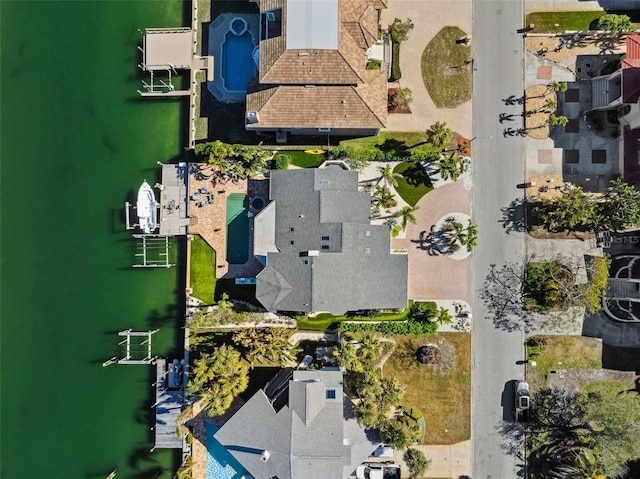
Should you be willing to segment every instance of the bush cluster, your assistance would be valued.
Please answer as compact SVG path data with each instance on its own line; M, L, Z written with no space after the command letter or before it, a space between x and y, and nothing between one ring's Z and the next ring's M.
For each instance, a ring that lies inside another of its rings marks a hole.
M405 322L396 321L392 322L368 323L357 323L343 322L339 324L339 333L354 332L378 332L387 335L405 335L414 336L426 334L432 334L436 332L438 328L438 324L433 322L422 322L413 320L409 320Z

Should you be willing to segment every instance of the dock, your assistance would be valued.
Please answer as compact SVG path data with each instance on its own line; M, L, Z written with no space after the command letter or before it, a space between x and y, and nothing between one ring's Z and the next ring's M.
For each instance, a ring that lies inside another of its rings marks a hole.
M183 446L183 438L178 436L177 431L177 423L178 419L181 414L184 401L184 389L178 390L168 390L167 360L163 358L158 358L156 364L156 400L155 407L156 417L154 431L155 429L155 444L154 448L170 448L181 449Z

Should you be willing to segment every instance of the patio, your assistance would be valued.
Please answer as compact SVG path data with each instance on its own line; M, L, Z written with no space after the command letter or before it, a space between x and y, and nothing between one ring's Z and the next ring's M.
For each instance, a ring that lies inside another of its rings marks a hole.
M205 164L192 164L189 173L188 191L190 224L189 230L190 234L199 234L216 252L216 278L253 278L262 270L263 266L253 255L253 242L251 237L249 243L249 260L244 264L229 264L226 259L227 245L227 197L232 194L246 194L250 199L261 198L266 203L268 199L268 179L261 177L246 180L220 182L213 179L214 175L213 167ZM249 217L251 235L253 231L253 215ZM250 207L251 213L254 207Z

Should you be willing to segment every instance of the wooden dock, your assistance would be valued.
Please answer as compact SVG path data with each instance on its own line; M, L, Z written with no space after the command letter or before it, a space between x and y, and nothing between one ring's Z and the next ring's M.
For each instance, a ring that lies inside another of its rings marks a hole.
M155 448L173 448L178 449L182 448L183 444L182 438L177 435L177 421L182 411L184 395L183 390L168 390L167 363L167 359L159 358L156 362L156 397L155 410L156 414L155 427Z

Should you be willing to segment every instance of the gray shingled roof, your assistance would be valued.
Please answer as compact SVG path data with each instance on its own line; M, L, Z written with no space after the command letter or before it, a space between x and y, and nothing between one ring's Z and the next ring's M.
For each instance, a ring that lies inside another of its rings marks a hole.
M371 195L358 191L358 175L356 171L346 171L334 166L324 169L289 170L272 172L270 183L271 208L275 208L275 228L260 228L260 213L257 218L254 234L265 243L274 242L279 252L268 252L266 268L257 276L256 298L270 311L326 311L337 314L360 309L404 308L407 304L407 287L408 259L406 254L391 254L389 227L369 224ZM262 237L275 234L275 239Z
M336 367L312 371L293 371L293 378L289 383L289 404L276 412L262 390L255 394L215 435L216 439L234 455L255 479L267 479L276 476L280 479L342 479L348 477L371 453L379 443L376 438L369 434L358 424L353 415L353 405L349 397L343 393L342 374ZM334 390L335 398L327 397L327 390ZM268 460L262 460L267 451Z

